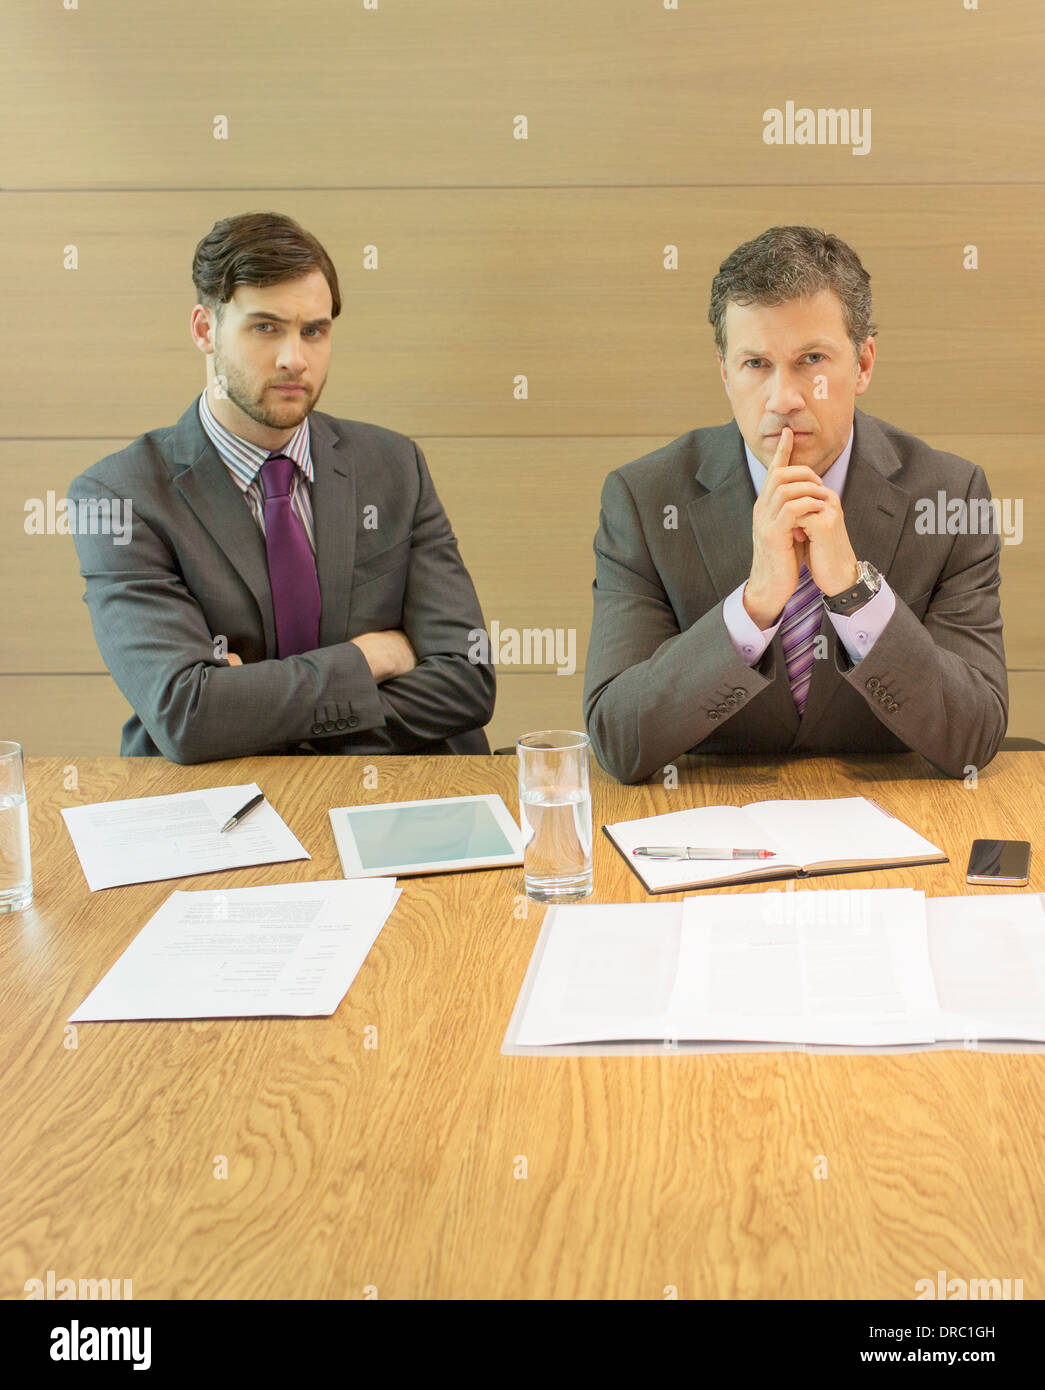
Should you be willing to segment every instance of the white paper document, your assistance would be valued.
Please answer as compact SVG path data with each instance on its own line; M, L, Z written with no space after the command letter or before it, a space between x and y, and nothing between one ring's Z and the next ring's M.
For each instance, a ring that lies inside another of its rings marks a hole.
M267 800L223 835L219 828L261 790L256 783L161 796L106 802L64 809L62 813L91 891L128 884L155 881L247 866L312 858Z
M867 1045L932 1042L938 1006L929 956L923 892L906 889L744 893L739 895L684 900L678 969L669 1012L670 1037Z
M547 936L515 1041L522 1046L586 1041L692 1039L869 1045L932 1042L937 1004L929 958L923 894L910 889L745 893L686 899L681 904L583 905L550 909L543 928Z
M930 954L941 1012L939 1036L962 1041L963 1046L975 1047L979 1040L1001 1039L1045 1041L1045 908L1041 894L1007 894L985 893L963 898L927 899Z
M166 901L68 1021L330 1015L338 1008L398 898L395 878L362 880L340 880L197 892L175 891Z

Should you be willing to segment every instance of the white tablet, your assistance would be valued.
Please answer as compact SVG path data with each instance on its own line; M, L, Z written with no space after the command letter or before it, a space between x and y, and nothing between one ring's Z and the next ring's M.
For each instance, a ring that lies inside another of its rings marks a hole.
M384 876L435 873L519 865L523 863L522 833L499 795L491 794L337 808L329 810L344 877Z

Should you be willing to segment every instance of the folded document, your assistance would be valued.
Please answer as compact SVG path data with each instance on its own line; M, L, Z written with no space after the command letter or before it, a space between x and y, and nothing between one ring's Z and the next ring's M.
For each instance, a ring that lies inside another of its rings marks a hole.
M691 1041L880 1047L996 1039L1045 1041L1045 914L1039 894L929 899L914 889L771 892L693 897L678 903L560 906L548 910L506 1039L505 1048L625 1041Z

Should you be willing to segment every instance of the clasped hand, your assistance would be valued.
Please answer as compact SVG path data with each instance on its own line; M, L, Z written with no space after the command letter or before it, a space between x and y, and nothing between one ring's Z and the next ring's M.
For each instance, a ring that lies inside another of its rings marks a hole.
M744 608L762 631L775 624L797 586L801 566L805 564L820 591L832 597L858 581L857 560L847 534L840 499L809 466L789 464L794 438L791 428L784 428L759 497L754 506L752 520L753 554L751 571L743 595Z

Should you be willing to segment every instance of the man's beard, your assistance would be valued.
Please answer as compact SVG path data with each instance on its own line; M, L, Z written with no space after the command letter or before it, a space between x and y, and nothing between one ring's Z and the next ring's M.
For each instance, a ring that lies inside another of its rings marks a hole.
M264 427L280 430L297 427L314 407L326 382L321 383L314 396L307 385L300 397L283 397L279 405L267 404L268 389L262 392L260 399L255 398L245 376L237 372L227 370L224 361L216 350L215 355L215 376L218 386L222 388L226 397L246 416ZM301 413L296 415L288 411L288 407L294 408Z

